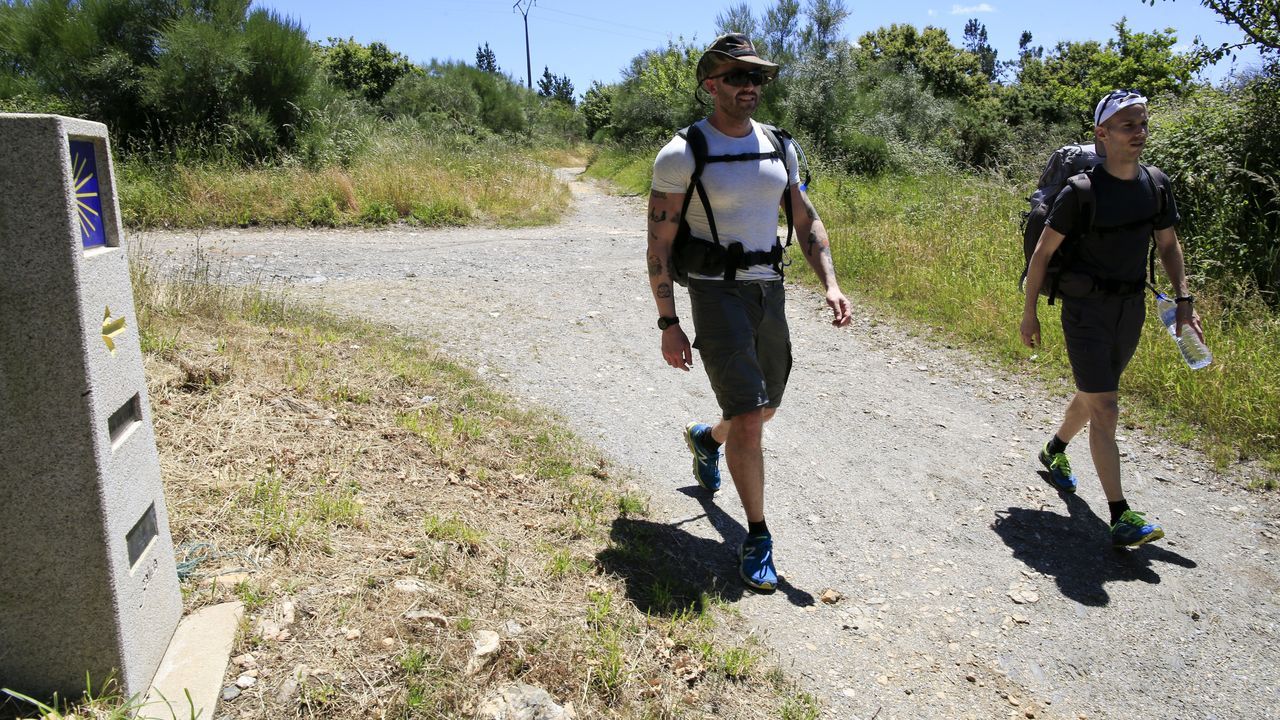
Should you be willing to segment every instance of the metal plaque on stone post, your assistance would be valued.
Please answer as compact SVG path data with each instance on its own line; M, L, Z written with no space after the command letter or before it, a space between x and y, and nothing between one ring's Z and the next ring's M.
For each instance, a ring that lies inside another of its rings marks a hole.
M57 116L0 114L0 686L40 699L77 699L89 680L96 691L110 678L126 697L146 692L180 619L182 608L144 373L127 256L124 247L107 128L102 124Z

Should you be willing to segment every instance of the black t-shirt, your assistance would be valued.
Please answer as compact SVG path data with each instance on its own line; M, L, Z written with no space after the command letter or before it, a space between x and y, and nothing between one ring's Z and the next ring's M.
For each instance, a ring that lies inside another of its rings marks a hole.
M1099 165L1091 173L1095 208L1094 233L1084 238L1070 238L1067 242L1078 242L1069 269L1105 279L1125 281L1140 281L1146 276L1148 251L1152 231L1172 227L1180 221L1169 180L1158 168L1148 166L1133 180L1118 180ZM1077 192L1068 184L1060 191L1046 220L1048 226L1069 237L1077 222L1081 222ZM1160 217L1155 217L1160 207L1159 198L1144 175L1149 170L1156 187L1168 188L1167 205Z

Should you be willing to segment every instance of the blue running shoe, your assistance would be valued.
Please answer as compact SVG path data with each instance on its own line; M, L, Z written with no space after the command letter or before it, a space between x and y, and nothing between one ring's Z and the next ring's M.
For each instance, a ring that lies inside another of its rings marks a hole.
M1143 514L1132 510L1125 510L1117 522L1111 528L1113 547L1134 547L1163 538L1164 533L1161 527L1147 522Z
M777 575L772 556L772 538L768 535L747 536L740 550L740 575L745 584L754 590L763 593L770 593L777 589Z
M708 424L692 422L685 427L685 436L687 444L693 456L693 477L700 486L712 493L716 492L721 486L719 467L720 452L718 448L714 450L708 450L703 446L701 439L712 430Z
M1074 493L1077 488L1077 479L1072 473L1069 461L1065 452L1050 453L1047 441L1039 454L1039 459L1048 471L1051 484L1061 492Z

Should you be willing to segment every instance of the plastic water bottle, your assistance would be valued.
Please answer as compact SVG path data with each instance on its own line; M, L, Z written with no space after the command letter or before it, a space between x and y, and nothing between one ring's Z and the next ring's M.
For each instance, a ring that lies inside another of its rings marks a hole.
M1175 324L1176 320L1177 304L1173 299L1162 293L1157 293L1157 307L1159 315L1161 321L1175 341L1186 364L1193 370L1204 368L1212 362L1212 354L1205 344L1201 341L1195 331L1188 325L1184 325L1181 337L1177 335Z

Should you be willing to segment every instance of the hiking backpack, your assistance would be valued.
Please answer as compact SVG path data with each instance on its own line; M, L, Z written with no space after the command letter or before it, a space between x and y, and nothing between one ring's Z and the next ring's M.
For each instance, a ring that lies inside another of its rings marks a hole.
M1025 282L1031 257L1043 231L1047 217L1059 192L1069 184L1077 194L1083 222L1079 222L1050 258L1039 293L1048 297L1049 305L1054 304L1062 274L1071 264L1081 238L1090 234L1129 230L1151 222L1163 215L1168 205L1168 188L1156 180L1149 166L1140 164L1140 172L1157 198L1157 211L1153 217L1116 227L1099 228L1095 226L1095 199L1092 186L1092 173L1106 158L1098 154L1094 144L1071 144L1062 147L1052 153L1038 182L1036 191L1028 198L1030 209L1022 213L1022 228L1024 256L1024 266L1019 283L1020 289ZM1154 285L1155 246L1154 233L1148 256L1148 283ZM1118 291L1123 284L1094 278L1094 288L1106 291Z
M789 133L771 125L760 124L773 147L773 152L710 156L706 139L700 128L693 124L679 130L676 134L687 142L694 155L695 166L684 198L677 232L673 243L671 264L673 280L687 287L689 272L705 275L722 275L726 281L733 281L738 270L759 264L770 264L781 276L787 264L784 260L785 248L790 245L794 227L789 178L782 199L787 226L787 237L784 245L779 238L769 251L745 252L741 243L736 242L726 247L720 244L714 218L706 192L701 182L702 173L708 163L771 160L778 160L786 164L785 140L792 138ZM692 236L686 217L688 208L695 191L699 197L705 213L712 239L706 240Z

